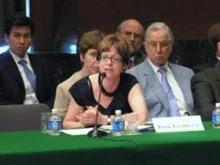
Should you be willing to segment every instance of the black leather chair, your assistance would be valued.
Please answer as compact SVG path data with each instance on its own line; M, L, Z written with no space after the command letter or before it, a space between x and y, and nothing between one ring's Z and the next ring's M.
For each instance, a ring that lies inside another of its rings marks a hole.
M50 108L47 105L43 104L33 104L31 105L1 105L0 108L0 131L16 131L35 130L40 130L41 128L41 112L50 112Z

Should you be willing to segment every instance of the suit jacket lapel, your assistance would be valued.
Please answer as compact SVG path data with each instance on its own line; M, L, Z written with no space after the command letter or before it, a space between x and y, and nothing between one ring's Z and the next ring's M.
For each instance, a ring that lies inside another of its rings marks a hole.
M40 91L42 91L37 89L41 89L40 84L41 81L39 76L36 75L41 75L40 72L41 72L41 68L39 66L38 61L35 60L37 59L34 59L33 55L28 54L31 65L34 72L36 76L36 95L38 98L39 94Z
M9 52L8 53L6 59L6 63L5 67L6 65L6 71L7 69L9 74L10 73L18 83L19 84L24 88L24 84L20 73L18 68L14 60L11 56Z
M220 60L218 63L218 67L215 67L216 73L217 73L215 79L216 81L220 82Z
M215 73L217 73L213 75L215 76L214 79L214 83L213 81L214 84L212 85L216 86L216 90L213 92L215 96L216 100L216 102L220 102L220 89L219 91L220 87L220 62L218 62L218 66L216 67L215 68Z
M145 60L146 64L146 65L144 66L145 70L144 76L146 76L146 82L148 86L149 84L149 86L148 90L149 88L153 93L154 91L154 93L161 102L167 111L169 112L169 105L167 101L167 97L166 97L162 87L158 79L158 78L153 69L147 59L146 62Z
M169 66L174 76L176 81L180 88L183 93L184 97L186 96L184 90L185 92L185 87L187 86L189 85L187 85L189 80L187 78L186 80L184 76L182 76L182 74L181 70L177 69L176 70L172 64L169 64ZM182 83L179 83L180 82Z
M191 98L189 95L189 93L192 93L186 90L187 89L188 89L189 84L188 86L189 80L184 78L186 77L181 75L183 74L182 73L181 70L177 69L174 68L176 67L171 64L169 64L170 69L171 69L174 76L176 80L176 81L180 88L182 93L183 93L184 101L185 99L186 106L187 106L189 105L187 104L191 102L190 98ZM189 110L190 110L190 107L189 107L185 107Z

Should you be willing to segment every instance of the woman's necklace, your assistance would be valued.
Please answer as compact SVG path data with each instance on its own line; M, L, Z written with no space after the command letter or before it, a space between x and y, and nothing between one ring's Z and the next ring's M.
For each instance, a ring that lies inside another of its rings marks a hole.
M118 87L115 91L111 92L106 91L104 87L103 86L102 81L102 77L100 73L98 79L99 86L101 90L101 92L105 95L109 97L111 97L115 96L118 90Z

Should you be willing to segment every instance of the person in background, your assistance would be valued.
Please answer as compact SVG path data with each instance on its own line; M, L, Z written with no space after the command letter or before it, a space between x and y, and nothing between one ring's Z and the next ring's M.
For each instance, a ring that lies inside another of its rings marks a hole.
M173 47L174 41L173 35L170 28L165 24L161 22L155 22L150 25L147 29L145 33L144 47L148 55L144 62L128 70L127 69L127 73L133 74L138 80L142 88L143 93L148 106L149 116L151 118L155 117L159 117L180 116L188 114L194 114L193 109L193 101L190 84L191 78L194 74L192 70L188 68L167 62Z
M129 61L129 51L130 51L128 43L122 38L120 38L113 34L109 34L100 43L98 49L98 62L100 73L94 74L83 78L77 82L70 88L70 92L72 96L71 102L66 115L63 121L63 128L69 128L84 127L93 126L95 123L96 113L98 109L97 125L104 125L109 124L109 118L111 119L115 113L115 110L119 109L122 110L122 114L130 115L135 113L139 115L139 124L145 124L148 117L148 113L145 101L139 84L135 77L129 74L123 72L126 67Z
M132 52L130 56L130 62L128 68L130 68L134 66L139 64L139 63L143 62L146 57L146 53L143 47L143 39L144 29L141 23L134 19L129 19L125 20L121 23L120 24L117 29L116 34L117 35L124 38L129 44L131 48Z
M212 52L213 52L210 56L210 57L206 63L200 64L193 67L193 71L196 73L215 67L220 67L218 62L220 59L220 45L218 44L220 41L220 23L215 23L217 24L212 25L208 33L208 37L209 43L211 47Z
M192 79L191 83L194 100L195 103L194 108L196 112L200 115L201 115L202 120L211 120L212 116L212 112L215 108L215 103L220 102L220 82L219 84L220 78L220 61L218 61L220 59L220 23L216 23L218 24L213 25L209 32L209 39L211 44L215 50L215 56L216 54L215 60L219 62L216 63L214 68L211 68L200 72L195 74Z
M63 119L65 115L69 106L71 98L72 97L69 92L69 88L77 81L82 78L91 74L93 74L99 72L99 70L97 62L97 48L101 40L104 38L105 34L104 32L97 30L92 30L94 31L90 31L83 34L80 40L79 45L80 59L83 64L83 66L81 70L75 73L69 78L57 86L55 99L54 106L55 109L58 109L58 115Z
M52 73L45 59L37 55L32 55L26 52L31 44L32 40L35 30L35 26L31 19L23 15L18 14L10 18L5 22L4 33L4 38L9 47L7 51L0 55L0 104L33 104L44 103L52 108L53 104L56 85L55 77Z

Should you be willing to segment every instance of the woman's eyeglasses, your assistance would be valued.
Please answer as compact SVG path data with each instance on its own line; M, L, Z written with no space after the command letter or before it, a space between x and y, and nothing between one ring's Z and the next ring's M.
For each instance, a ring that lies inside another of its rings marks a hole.
M108 62L106 61L111 60L112 63L121 63L122 61L122 59L121 58L113 57L110 56L106 54L107 55L103 54L102 54L100 58L101 61Z

